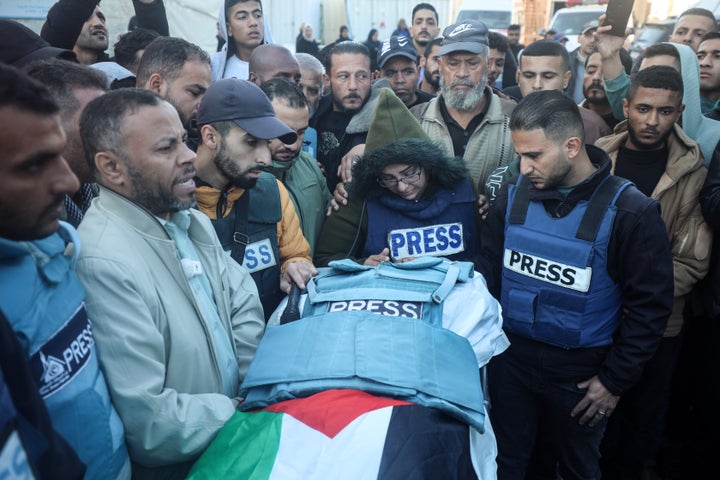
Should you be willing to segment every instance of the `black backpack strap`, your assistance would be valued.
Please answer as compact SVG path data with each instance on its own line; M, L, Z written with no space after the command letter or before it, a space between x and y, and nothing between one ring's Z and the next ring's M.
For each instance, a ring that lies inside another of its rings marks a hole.
M250 242L250 237L244 232L248 232L248 218L249 212L250 190L246 190L243 194L235 203L233 208L234 222L234 226L232 238L231 256L235 259L243 259L246 247Z
M510 224L524 224L526 217L529 204L529 193L530 181L526 176L521 175L516 185L514 200L511 206L509 221Z
M631 182L614 175L609 175L596 190L591 197L589 204L576 233L576 238L591 242L595 241L598 231L608 207L611 205L618 191L625 185Z

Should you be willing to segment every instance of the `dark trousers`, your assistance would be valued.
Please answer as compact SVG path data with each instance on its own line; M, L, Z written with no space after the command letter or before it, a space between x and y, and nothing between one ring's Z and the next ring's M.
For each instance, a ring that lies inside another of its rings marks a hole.
M657 351L646 365L639 381L622 396L608 423L601 447L601 467L603 480L640 479L646 462L652 458L659 444L660 437L664 428L664 420L668 405L672 378L675 368L681 343L681 335L674 337L663 337Z
M599 457L599 446L605 429L606 421L602 421L593 427L578 424L579 416L571 417L570 413L587 392L578 388L577 384L594 376L606 354L607 348L567 350L509 335L512 345L504 352L490 361L488 368L488 386L491 402L490 416L497 439L498 451L498 480L524 480L536 440L543 443L543 449L551 451L556 455L558 472L564 480L600 478Z

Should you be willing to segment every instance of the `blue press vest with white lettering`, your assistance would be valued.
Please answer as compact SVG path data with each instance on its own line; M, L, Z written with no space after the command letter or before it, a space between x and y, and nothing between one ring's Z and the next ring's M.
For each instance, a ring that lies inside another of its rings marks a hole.
M366 258L371 255L380 253L385 247L390 248L391 258L430 256L444 256L451 260L462 260L471 261L475 255L478 236L475 215L475 196L469 181L463 181L454 190L440 189L429 199L416 202L406 200L392 194L386 194L376 199L370 198L366 201L368 210L367 235L361 257ZM462 248L461 252L448 254L443 252L455 251L458 246Z
M423 257L410 262L398 264L384 263L374 267L360 265L350 260L332 262L308 283L308 295L299 320L283 325L269 324L241 388L241 395L246 398L239 408L249 410L335 388L357 389L376 394L405 399L423 405L440 409L483 431L484 416L483 397L476 358L468 340L442 327L442 303L455 284L466 280L474 273L470 262L449 262L441 258Z
M233 258L250 270L258 290L266 319L270 316L285 295L279 288L281 262L277 234L277 224L282 218L281 202L276 177L266 172L262 172L255 187L245 191L242 195L249 195L247 231L238 236L235 231L238 200L233 205L232 211L227 217L211 220L225 251L231 250L234 241L240 241L246 244L244 258Z
M528 181L521 175L516 185L509 186L506 216L501 303L503 310L504 326L509 332L564 348L590 347L608 345L620 322L622 302L620 288L607 273L607 251L616 212L615 202L622 191L629 183L610 176L598 188L589 201L580 201L566 217L554 218L544 209L542 202L527 200ZM513 208L522 212L523 200L527 206L524 219L513 219ZM593 222L586 214L594 203L592 210L597 213ZM606 186L606 199L599 199L598 192Z
M68 442L87 466L86 478L117 478L121 471L128 471L129 460L124 438L123 425L110 400L108 388L100 369L90 321L87 316L84 303L85 292L74 270L78 252L79 238L73 227L63 222L57 233L43 239L30 242L16 242L0 239L0 305L27 354L38 389L48 409L54 427Z

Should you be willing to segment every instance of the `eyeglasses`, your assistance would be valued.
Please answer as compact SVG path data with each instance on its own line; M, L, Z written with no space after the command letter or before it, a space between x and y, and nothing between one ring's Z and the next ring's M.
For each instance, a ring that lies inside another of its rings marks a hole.
M411 185L417 182L420 178L422 174L423 170L419 168L398 179L394 178L378 178L377 180L379 185L384 188L394 188L398 186L399 182L401 182L407 185Z

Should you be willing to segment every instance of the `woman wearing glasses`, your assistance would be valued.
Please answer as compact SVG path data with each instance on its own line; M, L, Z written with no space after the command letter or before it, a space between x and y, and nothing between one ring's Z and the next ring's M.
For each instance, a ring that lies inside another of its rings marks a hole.
M349 258L366 265L376 265L383 261L404 261L425 255L446 257L452 260L472 260L476 250L479 220L475 207L476 199L463 161L446 156L441 148L429 139L413 116L391 90L385 89L381 94L367 137L365 155L353 165L351 182L346 185L350 201L327 219L317 245L314 261L317 266L325 266L332 260Z

